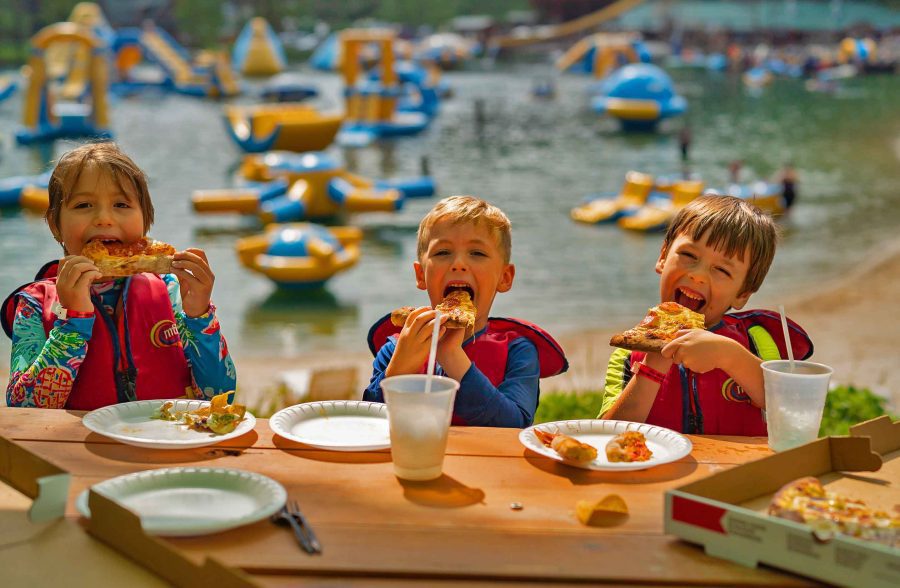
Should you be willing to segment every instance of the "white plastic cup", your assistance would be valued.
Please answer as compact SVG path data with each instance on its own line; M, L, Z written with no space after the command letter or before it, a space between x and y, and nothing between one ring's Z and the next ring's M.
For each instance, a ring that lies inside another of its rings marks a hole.
M785 360L764 361L761 365L763 370L766 404L766 413L768 433L768 445L774 451L783 451L811 441L817 438L831 375L833 371L830 367L823 364L796 360L791 371L791 361Z
M424 374L411 374L384 378L381 383L388 412L392 457L395 475L399 478L414 481L432 480L441 476L443 463L456 392L459 386L458 381L442 376L432 376L430 392L425 393L428 376Z

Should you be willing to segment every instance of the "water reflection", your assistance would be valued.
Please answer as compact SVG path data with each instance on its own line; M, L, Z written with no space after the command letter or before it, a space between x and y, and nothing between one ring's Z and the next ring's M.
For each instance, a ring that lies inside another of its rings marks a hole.
M289 356L312 349L311 341L320 337L331 338L342 330L356 329L358 321L358 309L355 305L342 303L335 295L325 288L292 290L276 289L262 301L248 305L244 313L241 334L243 349L277 349L282 356Z

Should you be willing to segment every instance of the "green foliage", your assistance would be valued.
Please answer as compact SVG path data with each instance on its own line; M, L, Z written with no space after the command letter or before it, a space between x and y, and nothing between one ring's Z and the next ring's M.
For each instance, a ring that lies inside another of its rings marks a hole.
M848 435L849 427L858 423L886 414L885 404L886 400L865 388L858 388L852 386L839 386L830 391L827 396L819 436L838 435Z
M886 414L886 400L865 388L857 388L853 386L840 386L830 391L827 396L819 436L848 435L850 426ZM603 391L577 392L549 393L541 396L540 403L534 420L534 424L563 420L596 418L601 408Z
M542 395L534 420L535 424L560 420L593 419L597 417L601 407L603 395L603 391L586 391L584 392L552 393Z

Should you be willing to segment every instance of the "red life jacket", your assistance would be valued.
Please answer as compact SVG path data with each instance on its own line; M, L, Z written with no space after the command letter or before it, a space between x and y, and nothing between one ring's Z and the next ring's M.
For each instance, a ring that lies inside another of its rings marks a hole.
M667 373L645 422L687 433L719 435L767 436L767 429L762 409L751 405L749 397L725 371L718 369L702 374L695 373L675 363ZM780 357L787 357L779 314L770 311L753 310L739 313L726 314L720 323L708 330L739 342L757 356L763 357L749 333L750 327L759 326L766 331L777 346ZM795 358L806 359L813 353L813 345L805 331L793 321L788 320L791 345ZM645 357L644 352L632 351L631 366Z
M468 358L488 379L496 387L503 382L506 369L509 342L519 337L526 337L537 347L538 355L540 378L550 377L565 372L568 368L568 362L561 347L546 331L531 323L519 319L490 317L486 329L473 340L468 341L462 346ZM375 356L391 336L398 334L403 329L392 324L389 313L374 324L368 333L368 343L371 351ZM452 424L457 425L465 425L463 421L454 414ZM424 364L419 373L425 373L426 368Z
M95 316L91 338L88 343L88 352L80 366L65 408L77 410L90 410L115 403L135 400L176 398L193 395L193 380L191 371L184 354L165 282L158 275L138 274L127 279L121 297L118 321L107 314L94 297ZM2 309L3 328L10 335L16 306L15 297L21 292L30 295L42 305L42 321L47 337L57 318L49 309L58 299L56 291L56 265L52 263L44 266L34 281L19 288L4 301Z

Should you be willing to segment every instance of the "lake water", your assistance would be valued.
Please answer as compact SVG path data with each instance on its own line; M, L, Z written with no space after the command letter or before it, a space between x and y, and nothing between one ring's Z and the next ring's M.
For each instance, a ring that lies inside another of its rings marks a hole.
M511 292L498 296L491 314L516 316L535 321L555 334L633 322L657 301L658 280L653 267L661 242L661 235L626 234L615 227L582 226L569 221L568 210L590 192L615 192L630 168L657 174L678 171L677 120L663 125L658 135L622 135L613 123L589 112L585 77L560 77L556 100L539 102L530 97L531 86L546 70L532 65L492 72L457 73L446 76L457 91L429 130L420 136L358 151L334 151L353 171L373 178L418 175L421 155L427 155L441 195L468 193L488 198L507 212L513 223L513 260L517 265L516 282ZM809 288L852 267L878 242L896 234L900 211L898 156L900 149L900 77L872 77L849 81L837 95L808 94L800 81L777 81L758 96L749 95L736 77L682 70L673 74L679 91L688 97L693 134L692 169L714 187L725 184L729 160L744 159L743 179L769 178L786 162L793 161L800 177L798 204L766 283L750 304L774 304L787 293ZM425 303L425 295L415 288L412 269L417 223L436 199L411 201L401 213L356 216L349 221L366 229L359 265L331 280L324 292L314 295L279 294L268 280L241 268L233 251L234 239L255 231L251 219L197 216L191 211L190 196L193 189L227 187L241 154L225 135L219 103L158 93L113 101L110 114L118 142L149 175L158 220L150 233L179 247L196 246L206 249L217 278L213 297L234 356L289 356L315 349L365 351L365 335L372 322L396 306ZM43 262L60 254L42 219L12 210L0 215L0 292L5 294L29 278ZM0 106L0 177L37 173L74 143L58 142L50 147L16 147L13 134L21 113L21 92ZM333 75L309 74L325 93L323 101L337 107L340 85ZM483 98L487 121L481 130L475 125L474 100ZM9 368L9 340L0 336L0 368Z

